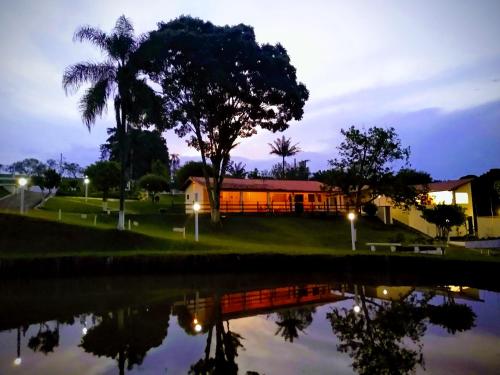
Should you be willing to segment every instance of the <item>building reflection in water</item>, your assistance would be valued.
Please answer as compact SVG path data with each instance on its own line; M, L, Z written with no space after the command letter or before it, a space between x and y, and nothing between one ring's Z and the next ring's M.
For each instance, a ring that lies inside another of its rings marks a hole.
M160 296L144 305L136 302L130 305L125 302L102 310L96 309L90 314L74 314L79 320L81 328L81 348L90 354L116 359L119 375L142 363L150 349L160 346L166 339L171 315L175 316L180 327L189 335L206 335L203 354L189 369L190 374L206 374L210 373L237 374L238 370L237 358L245 343L245 337L231 329L231 320L263 314L274 317L276 325L274 335L282 337L284 341L294 343L309 327L317 315L316 310L321 305L332 305L326 316L333 333L339 340L337 350L351 356L353 369L360 374L387 373L401 374L414 372L418 366L425 367L421 340L429 323L443 327L450 335L470 329L474 326L476 316L469 306L457 303L458 299L480 301L478 289L455 286L428 288L405 286L370 286L340 283L319 283L263 288L254 290L202 292L186 293L183 298L165 298ZM35 334L27 340L27 347L36 352L51 354L59 344L59 323L76 324L66 311L63 319L39 323ZM17 356L14 360L14 365L21 366L21 331L26 332L28 327L36 322L31 321L17 327ZM8 320L2 319L2 326L8 328Z

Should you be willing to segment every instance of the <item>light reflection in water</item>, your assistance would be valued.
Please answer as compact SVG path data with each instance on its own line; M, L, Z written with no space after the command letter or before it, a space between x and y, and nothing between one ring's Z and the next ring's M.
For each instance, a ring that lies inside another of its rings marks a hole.
M38 298L12 294L0 301L7 309L0 313L0 373L33 373L35 367L39 373L68 373L68 352L72 355L73 363L92 363L96 373L157 373L163 371L197 374L214 373L299 373L305 369L318 373L351 373L411 373L422 369L432 370L429 364L442 369L442 363L436 363L432 338L436 336L452 338L450 348L467 347L467 337L482 337L485 342L499 344L500 330L498 323L486 322L495 329L481 330L483 315L474 311L499 311L499 294L466 287L375 286L337 282L288 284L284 283L262 287L199 289L163 287L135 290L133 296L125 292L127 288L113 286L111 291L86 296L86 304L75 294L68 294L63 305L52 304L38 305L35 313L29 303L39 303ZM487 372L495 368L498 354L493 351L490 356L484 355L477 367ZM448 362L447 347L440 345L439 351ZM14 357L7 349L17 344ZM17 331L13 343L11 329ZM188 349L179 353L176 347ZM426 363L426 355L432 359Z

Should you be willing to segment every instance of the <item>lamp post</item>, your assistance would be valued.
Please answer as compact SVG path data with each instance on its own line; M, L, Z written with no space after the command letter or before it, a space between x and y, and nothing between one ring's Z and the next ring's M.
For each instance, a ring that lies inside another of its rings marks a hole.
M14 365L18 366L21 365L22 361L20 348L21 334L20 328L18 326L17 331L17 356L14 361Z
M88 177L86 175L84 179L85 191L85 203L87 203L88 197L88 185L90 181Z
M195 214L195 241L197 242L199 241L198 230L198 213L201 207L199 203L197 202L196 201L193 205L193 210Z
M356 230L354 227L354 220L356 216L353 212L350 212L348 215L348 219L350 220L351 228L351 237L352 249L353 251L356 250L355 241L356 243Z
M20 196L20 213L23 214L24 212L24 193L25 187L28 181L26 178L22 177L18 179L18 183L20 187L21 191Z

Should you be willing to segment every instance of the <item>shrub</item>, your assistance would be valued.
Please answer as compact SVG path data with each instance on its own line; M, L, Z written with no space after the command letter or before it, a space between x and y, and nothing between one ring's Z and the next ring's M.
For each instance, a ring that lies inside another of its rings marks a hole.
M363 207L363 212L365 212L369 217L373 217L376 215L378 208L374 203L368 202L370 203L366 203Z

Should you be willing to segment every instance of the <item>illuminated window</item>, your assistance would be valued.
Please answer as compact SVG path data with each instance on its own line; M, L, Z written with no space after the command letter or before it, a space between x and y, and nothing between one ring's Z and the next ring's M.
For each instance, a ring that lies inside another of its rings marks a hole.
M456 204L467 204L469 203L468 198L468 194L463 192L456 192L455 195Z
M434 203L437 204L443 204L441 203L448 204L452 204L453 200L453 193L449 191L440 191L438 192L433 192L429 193L429 195Z

